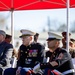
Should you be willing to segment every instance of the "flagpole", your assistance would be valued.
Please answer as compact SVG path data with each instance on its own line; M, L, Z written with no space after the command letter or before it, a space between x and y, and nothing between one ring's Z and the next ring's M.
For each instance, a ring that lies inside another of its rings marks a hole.
M69 53L69 38L70 40L69 35L69 29L70 22L69 18L70 20L69 15L69 10L70 4L70 0L67 0L67 48L66 48Z

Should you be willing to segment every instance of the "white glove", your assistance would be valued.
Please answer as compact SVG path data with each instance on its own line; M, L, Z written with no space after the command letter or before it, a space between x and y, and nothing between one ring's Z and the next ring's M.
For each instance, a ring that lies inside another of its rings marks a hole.
M26 70L24 71L28 71L32 69L30 68L24 67L22 68Z
M33 69L33 71L35 74L39 72L38 71L40 70L40 64L37 64Z

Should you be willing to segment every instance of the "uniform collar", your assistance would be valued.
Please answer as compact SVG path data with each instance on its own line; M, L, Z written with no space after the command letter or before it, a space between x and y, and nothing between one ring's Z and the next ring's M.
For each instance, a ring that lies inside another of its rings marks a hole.
M4 43L6 41L2 41L0 44L0 45Z

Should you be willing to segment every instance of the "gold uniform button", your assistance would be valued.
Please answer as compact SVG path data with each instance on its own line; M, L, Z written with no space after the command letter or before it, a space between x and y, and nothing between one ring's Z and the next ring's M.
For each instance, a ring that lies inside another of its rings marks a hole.
M26 60L27 60L27 59L26 58Z
M28 48L27 50L29 50Z
M55 55L55 52L54 53Z
M24 52L27 53L27 52L28 51Z
M23 52L22 49L21 52Z

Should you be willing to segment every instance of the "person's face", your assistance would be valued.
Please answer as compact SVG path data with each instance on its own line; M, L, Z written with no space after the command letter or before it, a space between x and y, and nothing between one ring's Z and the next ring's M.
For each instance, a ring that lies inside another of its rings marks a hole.
M36 36L37 41L38 40L38 36Z
M34 41L36 41L37 43L38 37L39 36L34 36Z
M75 48L75 46L74 48L75 44L71 42L69 42L69 46L71 49Z
M31 40L31 36L24 36L22 37L23 45L28 46L29 45Z
M62 42L62 44L66 46L66 41L63 37Z
M55 48L56 44L56 41L54 40L50 40L46 43L48 44L48 48Z
M0 34L0 42L1 42L5 39L3 35Z
M6 42L10 43L12 39L13 38L9 38L5 39Z

